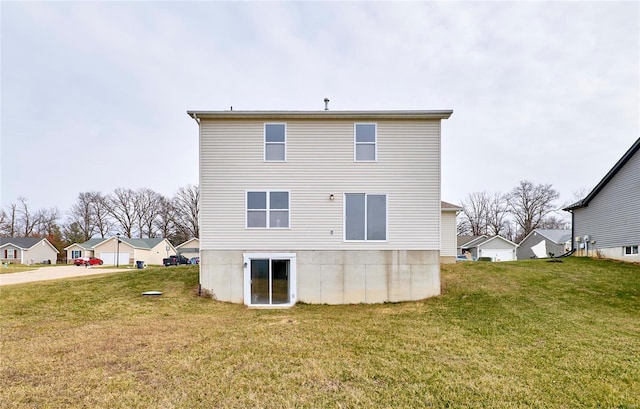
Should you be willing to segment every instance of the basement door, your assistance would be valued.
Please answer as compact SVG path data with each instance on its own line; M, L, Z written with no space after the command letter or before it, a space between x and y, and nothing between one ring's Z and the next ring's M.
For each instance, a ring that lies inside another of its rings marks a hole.
M261 306L266 307L270 306L287 307L295 304L296 272L296 257L294 253L244 253L244 296L245 304L249 306Z

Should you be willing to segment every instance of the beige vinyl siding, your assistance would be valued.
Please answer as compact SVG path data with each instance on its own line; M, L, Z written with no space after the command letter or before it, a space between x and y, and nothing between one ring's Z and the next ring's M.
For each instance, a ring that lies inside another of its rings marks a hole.
M377 162L354 162L353 144L354 121L345 120L315 121L287 120L287 163L264 162L263 128L265 120L206 120L202 119L200 133L201 249L275 250L284 248L317 250L330 249L352 250L359 249L415 249L438 250L440 245L439 229L440 217L440 120L391 120L377 121ZM386 242L343 242L343 193L387 193L388 226ZM276 230L245 229L245 194L246 190L290 190L290 229ZM331 193L336 199L328 200Z
M440 256L456 256L457 252L457 234L456 211L442 211L441 215L442 219L441 226L441 243Z

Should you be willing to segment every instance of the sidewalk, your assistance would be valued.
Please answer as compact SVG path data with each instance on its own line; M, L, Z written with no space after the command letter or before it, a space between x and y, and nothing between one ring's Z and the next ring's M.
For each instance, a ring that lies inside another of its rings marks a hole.
M61 267L42 267L38 269L30 271L5 274L0 274L0 286L58 279L111 273L129 270L126 268L108 268L88 267L69 265Z

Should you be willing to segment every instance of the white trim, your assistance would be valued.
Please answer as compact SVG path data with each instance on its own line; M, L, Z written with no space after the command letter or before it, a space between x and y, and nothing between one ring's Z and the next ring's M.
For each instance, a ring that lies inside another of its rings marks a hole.
M263 161L266 162L281 162L279 163L287 162L287 123L281 122L265 122L263 125ZM270 142L267 144L276 145L284 145L284 160L276 159L267 159L267 148L266 133L266 129L268 125L284 125L284 142Z
M243 253L244 286L243 290L244 296L244 304L251 307L263 307L267 308L290 307L296 304L297 284L296 253L277 253ZM252 259L285 260L289 260L289 303L285 304L251 304L251 270L250 268Z
M389 241L389 193L363 192L344 192L343 195L343 242L348 243L385 243ZM364 215L365 221L365 238L362 240L352 240L346 239L347 228L346 225L346 194L365 194L365 211ZM370 195L374 196L376 195L385 197L385 240L367 240L367 203L366 198Z
M378 123L360 122L355 122L353 128L353 158L354 162L374 163L378 161L378 138L377 134L378 128ZM358 125L374 125L374 142L357 142L357 132L356 130ZM357 160L357 145L374 145L374 160Z
M638 245L630 245L628 246L623 246L622 248L624 257L629 257L638 256L640 253L640 246ZM628 248L630 249L630 253L628 254L626 253L626 249ZM634 247L636 252L634 253L633 254Z

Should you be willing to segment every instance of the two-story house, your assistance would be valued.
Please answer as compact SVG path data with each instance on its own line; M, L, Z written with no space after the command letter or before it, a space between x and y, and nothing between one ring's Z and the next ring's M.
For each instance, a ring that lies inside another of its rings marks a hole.
M337 304L390 302L421 299L440 294L440 224L441 220L440 173L441 120L450 117L452 110L426 111L188 111L199 125L200 217L200 285L219 300L255 306L291 306L297 302Z

